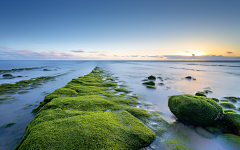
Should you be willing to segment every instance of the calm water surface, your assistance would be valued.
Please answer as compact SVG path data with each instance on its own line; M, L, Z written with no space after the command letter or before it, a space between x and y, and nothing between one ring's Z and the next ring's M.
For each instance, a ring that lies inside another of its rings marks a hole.
M198 91L203 91L204 89L208 89L214 92L207 95L209 97L213 97L221 99L226 96L231 96L240 97L240 62L168 62L146 61L0 61L0 70L5 70L21 68L41 67L37 69L12 72L11 74L15 76L24 76L20 78L8 79L2 78L2 74L0 74L0 84L7 83L13 83L22 80L43 76L51 76L62 75L57 77L56 77L54 81L50 81L32 90L28 93L22 94L16 94L10 95L16 98L0 104L0 126L10 122L16 122L16 124L8 128L0 127L0 150L9 150L14 148L20 141L25 133L25 129L29 122L35 117L31 115L31 109L38 107L39 102L43 100L45 95L52 92L56 89L65 85L74 78L90 73L93 68L97 65L112 73L114 77L119 77L120 83L123 83L129 87L126 87L135 93L139 93L145 97L141 102L147 102L155 105L152 109L161 111L164 118L170 122L174 122L176 119L167 106L169 96L183 94L194 94ZM179 128L186 130L186 134L190 137L191 146L195 149L201 150L224 149L216 140L211 140L203 138L197 134L194 130L179 123ZM154 75L163 79L163 81L156 79L157 89L149 89L142 85L143 80L150 75ZM197 79L189 81L183 78L190 75ZM235 107L240 107L240 103L235 103ZM25 109L23 108L29 104L33 105ZM52 71L43 71L43 69L48 69ZM158 85L158 83L162 83L165 85Z

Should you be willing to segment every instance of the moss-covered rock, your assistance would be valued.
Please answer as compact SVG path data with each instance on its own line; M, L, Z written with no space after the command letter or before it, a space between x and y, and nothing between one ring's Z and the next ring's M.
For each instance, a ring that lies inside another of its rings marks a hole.
M156 86L148 85L145 87L150 88L156 89Z
M152 75L147 78L151 80L156 80L156 77Z
M231 104L233 103L225 102L221 102L223 103L218 103L222 106L228 108L236 108L235 105Z
M175 95L170 97L168 102L168 106L173 114L178 118L178 119L190 124L202 126L211 126L215 124L216 120L220 119L223 114L223 110L221 106L218 105L215 101L210 98L206 98L201 96L195 96L189 95L185 94L187 95Z
M240 136L235 135L231 134L222 134L224 135L220 135L216 138L221 142L219 143L222 143L224 147L230 150L239 150L240 148Z
M203 93L205 92L198 92L194 94L196 95L194 96L201 96L208 97Z
M132 92L124 88L116 88L115 90L119 92L131 93L129 92Z
M147 81L149 82L145 82L142 84L151 85L155 85L155 82L153 81Z
M11 122L6 124L5 124L1 127L7 127L5 128L10 127L16 124L15 122Z
M220 101L216 98L213 98L211 99L217 102L218 102Z
M234 110L230 109L223 109L224 114L229 113L233 113L237 114L238 113Z
M10 74L4 74L1 76L6 77L12 77L14 75Z
M224 116L222 120L223 123L227 126L229 130L231 130L233 134L240 135L240 114L231 113L228 113L224 114Z
M174 139L168 139L163 142L164 143L164 147L165 149L174 150L191 150L187 148L183 145L183 144L178 141Z
M235 97L229 96L231 97L223 97L233 102L237 102L237 100L240 100L240 98L236 97Z

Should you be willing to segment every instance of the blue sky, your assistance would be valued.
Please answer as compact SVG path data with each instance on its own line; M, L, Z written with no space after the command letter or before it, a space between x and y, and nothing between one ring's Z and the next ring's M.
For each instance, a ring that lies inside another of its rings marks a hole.
M239 60L240 54L240 0L234 0L172 0L165 1L161 0L122 0L118 1L108 0L37 0L0 0L0 59L101 59L144 59L148 60L185 59L192 59L192 54L195 54L195 59Z

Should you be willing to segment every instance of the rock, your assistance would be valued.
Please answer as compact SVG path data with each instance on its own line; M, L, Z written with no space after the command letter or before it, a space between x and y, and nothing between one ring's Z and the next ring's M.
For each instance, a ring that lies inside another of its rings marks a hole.
M236 97L224 97L224 98L229 100L233 102L237 102L237 100L240 100L240 98Z
M164 83L159 83L158 85L164 86Z
M148 88L152 88L156 89L156 86L149 85L145 86Z
M189 95L185 94L187 95L175 95L170 97L168 101L168 106L173 114L180 120L185 122L186 123L194 125L203 126L213 126L216 122L218 120L222 117L223 113L223 111L222 107L218 105L215 101L210 98L208 98L197 96Z
M216 98L213 98L211 99L217 102L218 102L220 101Z
M21 76L16 76L19 77L23 77Z
M214 93L210 90L204 90L204 93L208 94L209 93Z
M222 134L224 135L219 135L217 138L218 141L219 139L220 143L223 143L223 145L226 149L231 150L239 150L240 148L240 136L238 136L231 134Z
M223 103L218 103L222 106L228 108L236 108L235 105L231 104L233 103L225 102L221 102Z
M233 113L237 114L238 113L234 110L230 109L223 109L224 114L229 113Z
M4 74L1 76L6 77L12 77L14 75L10 74Z
M52 71L49 69L43 69L43 71Z
M142 83L142 84L151 85L155 85L155 82L153 81L150 81L146 82Z
M148 81L148 79L144 79L141 81Z
M196 95L194 96L201 96L208 97L203 93L205 92L198 92L194 94Z
M195 78L191 76L187 76L187 77L184 78L186 79L193 80L197 80Z
M156 78L156 77L152 75L148 77L148 79L153 80L157 79Z
M222 120L223 123L231 130L233 134L240 135L240 114L231 113L228 113L224 114L224 116Z

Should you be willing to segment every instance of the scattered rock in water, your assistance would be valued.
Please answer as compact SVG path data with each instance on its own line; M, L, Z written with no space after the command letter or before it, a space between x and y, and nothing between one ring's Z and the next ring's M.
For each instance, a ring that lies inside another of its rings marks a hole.
M156 77L152 75L147 78L151 80L156 80Z
M148 81L148 79L144 79L141 81Z
M204 90L203 92L207 94L212 93L214 93L210 90Z
M13 77L13 75L11 74L4 74L1 76L6 77Z
M225 101L224 99L219 101L223 102L228 102L230 101L226 100Z
M240 135L240 114L231 113L228 113L224 114L224 116L222 120L227 127L231 130L233 134Z
M22 76L16 76L19 77L24 77Z
M195 78L191 76L187 76L186 78L185 76L185 79L192 80L197 80Z
M236 97L224 97L224 98L229 100L233 102L237 102L237 100L240 100L240 98Z
M145 86L148 88L152 88L156 89L156 86L149 85Z
M216 98L213 98L211 99L217 102L218 102L220 101Z
M218 105L215 101L210 98L203 97L190 95L186 94L187 95L175 95L170 97L168 101L168 106L173 114L180 120L186 123L199 126L213 126L216 122L218 120L222 117L223 113L223 111L222 107Z
M49 69L43 69L43 71L52 71Z
M15 122L12 122L5 124L1 127L10 127L14 125L15 124L17 124Z
M224 114L229 113L233 113L237 114L238 113L234 110L230 109L223 109Z
M203 93L205 92L200 92L200 91L196 93L195 92L195 96L201 96L208 97Z
M159 83L158 85L164 86L164 83Z
M221 102L223 103L218 103L222 106L228 108L236 108L235 105L231 104L233 103L225 102Z
M155 82L153 81L150 81L146 82L142 83L142 84L151 85L155 85Z
M231 150L239 150L240 148L240 136L235 135L231 134L221 134L223 135L219 135L217 138L217 140L222 141L219 143L223 143L223 145L226 149Z

